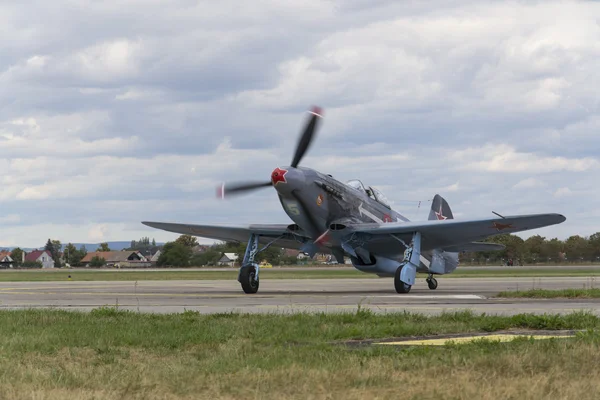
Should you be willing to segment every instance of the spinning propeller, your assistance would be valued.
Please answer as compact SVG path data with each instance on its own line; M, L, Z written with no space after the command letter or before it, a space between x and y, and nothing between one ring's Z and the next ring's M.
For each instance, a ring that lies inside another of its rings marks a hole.
M300 136L292 162L290 165L293 169L297 167L308 149L313 139L319 121L322 117L322 110L318 107L313 107L309 113L309 117L304 129ZM223 183L217 190L218 197L223 198L230 195L241 194L262 188L272 186L273 184L271 180L268 181L256 182L244 182L227 184Z

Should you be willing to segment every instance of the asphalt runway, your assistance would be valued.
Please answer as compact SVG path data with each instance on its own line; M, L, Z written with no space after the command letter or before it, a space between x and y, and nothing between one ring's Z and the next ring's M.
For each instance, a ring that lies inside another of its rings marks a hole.
M56 308L87 311L102 306L117 306L122 309L144 312L174 313L192 310L203 313L234 312L256 313L313 311L324 312L356 311L360 307L378 312L420 312L433 314L445 311L471 310L477 313L498 314L537 313L569 313L575 310L587 310L600 315L600 300L554 299L502 299L493 297L502 290L525 290L536 288L546 289L600 287L600 281L592 277L546 277L542 278L456 278L438 279L439 285L436 291L429 290L423 278L419 278L409 294L396 294L392 278L372 279L263 279L258 294L245 295L236 280L152 281L84 282L80 281L54 282L0 282L0 309L41 308Z
M599 263L579 265L575 264L560 265L556 264L542 265L511 266L497 265L475 266L460 266L457 271L472 270L491 271L516 270L600 270L600 262ZM122 271L146 271L150 272L161 271L181 272L198 271L239 271L238 267L233 268L229 267L208 267L164 268L148 267L150 268L123 268L117 269L113 267L97 268L82 267L72 268L72 271L113 271L117 270ZM329 270L342 271L356 271L356 269L350 265L318 265L314 266L287 266L281 267L277 266L273 267L274 270L297 271ZM18 273L23 270L15 270L5 269L2 273ZM57 270L47 269L35 271L42 272L52 273Z

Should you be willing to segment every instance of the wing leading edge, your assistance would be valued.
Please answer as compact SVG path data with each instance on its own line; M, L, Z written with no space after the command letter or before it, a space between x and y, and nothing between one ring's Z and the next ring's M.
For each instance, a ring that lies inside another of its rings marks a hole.
M302 232L296 232L293 233L288 230L288 225L280 224L262 224L238 226L214 225L202 225L175 223L155 222L143 221L142 224L154 228L176 233L230 242L239 242L246 243L251 234L260 234L260 243L266 243L276 238L280 238L277 242L279 246L294 249L299 249L302 244L298 239L302 237Z

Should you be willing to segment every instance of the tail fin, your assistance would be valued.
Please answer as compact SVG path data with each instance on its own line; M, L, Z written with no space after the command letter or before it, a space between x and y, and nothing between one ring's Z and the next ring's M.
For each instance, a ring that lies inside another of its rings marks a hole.
M438 194L436 194L433 199L431 209L429 215L428 220L440 220L453 219L453 215L449 205L445 199Z

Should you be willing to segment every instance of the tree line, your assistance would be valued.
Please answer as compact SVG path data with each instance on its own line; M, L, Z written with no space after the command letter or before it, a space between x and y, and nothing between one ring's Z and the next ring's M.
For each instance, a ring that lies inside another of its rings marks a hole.
M189 235L182 235L173 242L167 242L163 247L160 255L157 261L157 266L172 266L177 267L200 266L215 266L224 253L235 253L238 257L238 261L242 260L246 251L247 243L233 243L229 242L219 243L209 246L201 252L194 252L193 250L198 244L197 239ZM284 250L280 247L273 245L261 252L258 257L257 262L266 261L274 265L295 264L297 260L294 256L286 256Z
M600 231L587 237L576 235L571 236L564 241L556 238L548 239L539 235L532 236L524 240L518 236L510 234L499 235L488 238L483 242L504 244L506 248L501 251L460 253L461 264L471 264L480 265L504 263L511 259L516 264L581 263L600 262ZM193 250L199 245L196 237L189 235L181 235L175 240L158 247L155 240L147 237L131 241L130 247L124 250L135 251L149 250L153 255L156 251L162 250L156 265L180 267L216 265L224 253L235 253L242 260L246 250L247 243L237 243L223 242L212 245L199 252ZM62 268L63 262L73 266L79 266L87 251L83 244L78 250L72 243L68 243L64 248L60 241L49 238L44 248L50 253L55 263L55 267ZM256 262L266 261L274 265L290 265L298 263L295 256L286 256L284 250L275 244L260 253ZM41 267L41 264L33 261L22 263L24 250L15 247L10 254L16 265L23 267ZM111 251L107 243L101 243L95 251L102 252ZM100 257L90 263L91 266L103 266L105 261Z
M576 235L571 236L565 240L560 240L556 238L548 239L539 235L532 236L524 240L518 236L510 234L504 234L488 238L483 242L504 244L506 248L501 251L466 253L460 255L461 263L485 265L484 264L506 263L509 258L520 265L533 264L564 263L583 263L600 262L600 231L587 237Z

